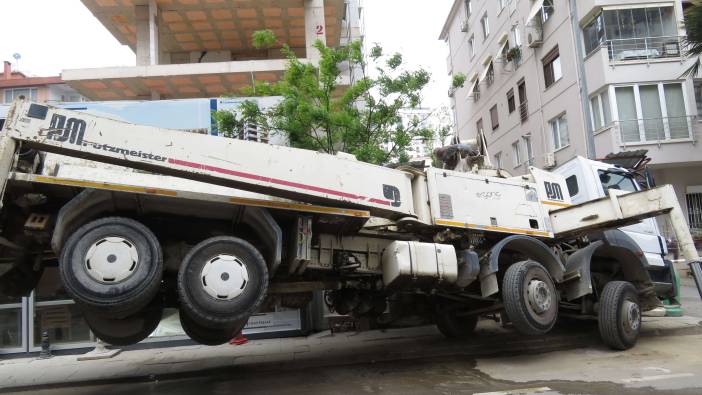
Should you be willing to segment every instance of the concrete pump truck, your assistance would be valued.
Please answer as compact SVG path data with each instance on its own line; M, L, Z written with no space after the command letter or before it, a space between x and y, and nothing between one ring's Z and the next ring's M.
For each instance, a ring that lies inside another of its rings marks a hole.
M543 335L551 330L560 315L596 320L604 343L615 349L627 349L636 344L643 314L661 308L661 300L674 298L674 287L663 287L650 275L648 254L621 228L658 215L669 215L679 244L700 289L700 262L675 193L670 185L636 192L610 189L605 197L573 205L564 176L531 167L529 176L510 177L488 165L483 144L451 146L440 153L446 168L388 168L360 162L349 155L336 155L137 125L26 101L14 102L0 135L1 238L0 294L25 294L34 288L45 264L58 264L64 286L82 310L94 334L112 344L125 346L142 340L157 326L164 305L179 308L184 331L202 344L223 344L242 328L249 317L264 305L303 306L314 291L326 290L328 302L335 311L388 324L409 314L425 316L449 337L469 337L481 315L501 313L524 335ZM90 166L69 176L60 165L47 172L43 160L48 153L116 166L112 171Z

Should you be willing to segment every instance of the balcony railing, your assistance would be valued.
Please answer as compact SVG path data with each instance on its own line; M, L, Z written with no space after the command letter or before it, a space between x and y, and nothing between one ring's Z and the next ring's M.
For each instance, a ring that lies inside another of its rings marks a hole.
M654 118L615 121L614 124L618 131L621 144L623 146L635 144L659 144L665 142L683 141L690 140L694 142L696 133L694 127L696 116L680 116L676 117Z
M519 107L520 116L521 120L522 123L527 121L529 116L528 107L528 103L529 102L525 101L524 102L520 102Z
M644 60L670 58L679 58L681 54L682 41L683 37L675 36L662 36L660 37L648 37L625 39L606 40L603 45L607 45L610 61Z

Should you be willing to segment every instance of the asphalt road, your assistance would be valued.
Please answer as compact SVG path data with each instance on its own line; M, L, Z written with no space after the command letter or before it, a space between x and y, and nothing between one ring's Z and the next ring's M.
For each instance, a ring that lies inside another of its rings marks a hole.
M294 395L341 394L476 394L484 393L511 394L543 393L548 394L702 394L702 326L694 330L645 334L634 349L623 352L615 352L607 349L598 342L595 326L579 330L586 345L568 346L546 353L525 349L521 346L501 350L499 354L478 357L458 354L448 357L421 357L401 360L344 365L343 361L325 366L309 368L296 367L294 362L272 366L242 366L165 378L38 390L32 390L31 394L42 395L69 394L131 395L138 394L290 394ZM692 283L686 280L682 295L687 314L702 316L702 303Z

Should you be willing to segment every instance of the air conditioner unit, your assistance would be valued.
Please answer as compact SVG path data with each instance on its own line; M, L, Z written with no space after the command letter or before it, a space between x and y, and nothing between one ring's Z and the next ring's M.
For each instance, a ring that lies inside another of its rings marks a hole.
M540 23L533 22L526 25L525 27L525 31L528 47L534 48L541 47L543 43L543 31Z
M467 19L463 19L461 23L461 31L467 33L470 29L469 21Z
M550 169L556 167L556 160L554 152L547 152L545 156L544 168L546 169Z

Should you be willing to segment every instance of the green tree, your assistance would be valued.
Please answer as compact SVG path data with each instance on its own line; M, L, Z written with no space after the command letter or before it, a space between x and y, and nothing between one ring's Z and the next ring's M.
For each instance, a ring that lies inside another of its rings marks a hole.
M700 57L702 54L702 4L699 0L695 0L689 8L685 11L684 20L687 33L687 36L684 41L685 52L688 57L695 57L695 62L687 69L683 75L688 76L696 77L700 68Z
M434 136L434 132L423 128L421 122L403 124L398 111L404 108L415 108L421 105L421 93L430 80L430 74L424 69L406 70L401 53L386 55L378 44L371 48L368 63L363 55L360 41L336 48L328 47L318 40L314 46L321 56L318 65L301 60L285 45L281 48L288 60L288 65L280 82L273 84L257 82L238 93L247 96L278 95L283 98L279 104L269 109L262 109L253 101L244 101L235 119L242 122L253 122L276 133L282 133L293 147L308 149L329 153L344 152L353 154L360 160L381 165L393 161L405 162L408 158L407 150L413 138ZM253 42L262 48L277 42L270 32L255 32ZM349 71L358 68L362 75L357 80L345 84L341 82ZM374 77L369 74L371 66L374 71Z

